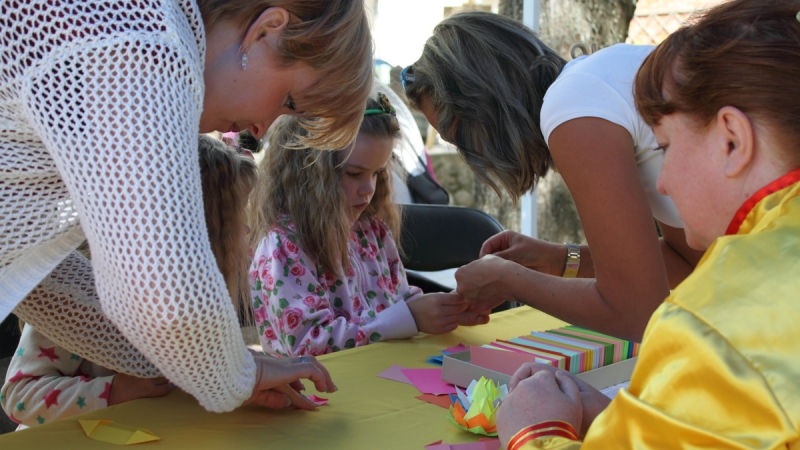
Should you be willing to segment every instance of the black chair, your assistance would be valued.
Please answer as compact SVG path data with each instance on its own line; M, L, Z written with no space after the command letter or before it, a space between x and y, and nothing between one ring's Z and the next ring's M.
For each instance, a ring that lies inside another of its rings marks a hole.
M5 320L0 323L0 380L5 380L10 361L17 347L20 337L20 332L16 315L10 314ZM0 434L14 431L18 425L10 420L3 410L0 408Z
M479 210L457 206L417 204L403 205L403 221L400 241L404 252L402 259L405 268L414 271L437 271L461 267L477 259L483 243L490 237L505 229L495 218ZM419 287L425 292L449 292L451 289L415 273L407 272L409 284ZM506 310L511 306L505 303L492 311Z
M402 205L403 214L401 242L404 251L403 264L408 269L422 271L436 271L463 266L477 259L482 245L490 237L502 231L503 227L495 218L479 210L457 206L417 204Z

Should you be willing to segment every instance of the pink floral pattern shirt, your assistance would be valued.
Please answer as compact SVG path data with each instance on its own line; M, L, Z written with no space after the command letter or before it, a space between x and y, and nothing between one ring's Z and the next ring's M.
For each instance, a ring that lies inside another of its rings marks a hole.
M268 233L254 252L254 259L249 272L255 320L264 352L277 356L320 355L384 340L406 338L417 334L418 330L406 302L422 294L421 290L408 284L403 266L390 231L382 221L375 219L357 221L351 229L348 245L350 267L344 277L327 272L300 248L294 226L289 217L285 216Z

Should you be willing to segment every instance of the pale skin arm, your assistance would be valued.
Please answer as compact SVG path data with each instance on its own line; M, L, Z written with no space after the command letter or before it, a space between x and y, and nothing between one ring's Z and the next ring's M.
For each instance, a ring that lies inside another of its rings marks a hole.
M667 232L669 242L660 243L649 205L633 157L633 141L627 130L613 123L597 118L580 118L563 123L551 134L549 144L554 161L573 196L591 252L582 246L580 277L592 277L578 280L557 278L543 274L561 276L567 250L563 245L535 241L536 245L545 256L538 263L540 273L500 259L484 258L461 268L456 274L458 290L476 309L486 310L505 300L513 300L529 305L574 324L639 342L651 314L669 293L670 280L683 279L690 271L691 264L675 249L680 239L672 229ZM526 266L532 266L531 261L523 261Z
M506 230L488 239L481 248L480 257L491 254L516 262L532 270L556 276L561 276L565 269L567 254L566 246L532 238L510 230ZM692 249L688 246L683 229L669 226L657 220L662 236L659 241L667 272L670 289L674 289L679 284L690 274L699 261L704 252ZM588 245L581 245L580 256L580 266L577 278L595 278L595 271L591 251Z

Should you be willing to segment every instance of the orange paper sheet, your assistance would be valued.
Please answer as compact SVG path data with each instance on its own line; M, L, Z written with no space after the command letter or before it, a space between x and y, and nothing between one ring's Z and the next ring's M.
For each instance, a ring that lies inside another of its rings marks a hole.
M441 407L447 409L451 406L451 401L449 395L441 395L425 394L414 397L421 400Z

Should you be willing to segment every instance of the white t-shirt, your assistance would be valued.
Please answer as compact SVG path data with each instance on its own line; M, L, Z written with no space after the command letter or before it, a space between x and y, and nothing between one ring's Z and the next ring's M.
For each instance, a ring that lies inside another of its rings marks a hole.
M663 162L663 152L656 151L658 145L652 130L636 111L633 95L633 82L639 67L654 47L618 44L602 50L590 56L583 56L569 62L546 93L541 113L541 126L546 142L558 126L570 120L582 117L594 117L603 119L622 126L630 133L634 143L634 159L654 217L661 222L673 227L684 228L672 199L659 193L655 185Z

